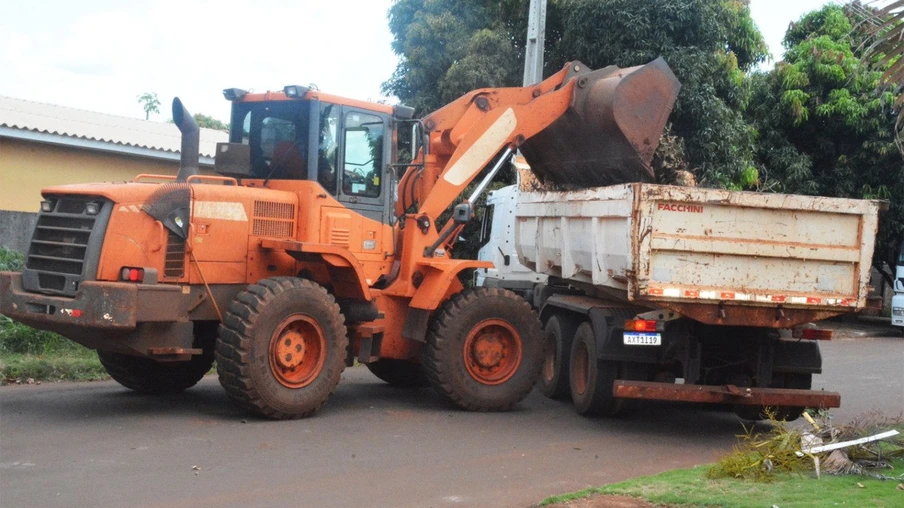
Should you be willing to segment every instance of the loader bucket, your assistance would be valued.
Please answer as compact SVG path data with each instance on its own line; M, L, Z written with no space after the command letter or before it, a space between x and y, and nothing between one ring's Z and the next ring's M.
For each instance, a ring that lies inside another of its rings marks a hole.
M536 175L543 183L551 183L562 188L585 188L631 182L651 182L654 178L650 163L681 86L679 82L663 59L659 58L647 65L622 69L612 66L590 72L579 62L573 62L566 80L577 79L571 106L565 114L543 131L527 140L521 147L522 153Z

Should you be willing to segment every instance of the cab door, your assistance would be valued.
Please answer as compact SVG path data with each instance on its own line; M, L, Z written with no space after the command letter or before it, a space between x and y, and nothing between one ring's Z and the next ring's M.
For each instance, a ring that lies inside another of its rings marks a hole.
M318 182L342 205L321 207L321 242L343 247L355 254L365 265L376 264L382 273L387 253L392 251L391 229L389 225L388 193L390 189L390 160L391 152L390 118L386 115L347 106L324 104L321 111L318 159Z

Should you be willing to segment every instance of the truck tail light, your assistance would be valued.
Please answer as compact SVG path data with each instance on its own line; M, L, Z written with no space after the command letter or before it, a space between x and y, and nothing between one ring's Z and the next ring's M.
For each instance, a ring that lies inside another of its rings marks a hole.
M130 267L122 267L120 274L120 280L130 282L143 282L144 278L144 269L140 268Z
M633 320L626 320L624 328L625 331L648 332L653 332L657 331L658 326L658 322L655 320L647 320L635 319Z
M793 337L808 340L832 340L833 331L827 329L809 328L805 328L800 331L799 335L795 333Z

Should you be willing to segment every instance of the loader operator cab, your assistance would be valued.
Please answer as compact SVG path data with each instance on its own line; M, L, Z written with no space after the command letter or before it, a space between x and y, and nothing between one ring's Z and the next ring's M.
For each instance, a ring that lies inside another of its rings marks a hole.
M385 216L390 176L393 137L390 130L392 113L368 110L362 106L345 104L326 95L310 98L304 93L294 96L270 92L256 95L243 94L236 96L236 89L228 89L223 94L233 102L229 143L217 147L216 171L222 175L245 179L318 181L327 193L361 213L382 220Z

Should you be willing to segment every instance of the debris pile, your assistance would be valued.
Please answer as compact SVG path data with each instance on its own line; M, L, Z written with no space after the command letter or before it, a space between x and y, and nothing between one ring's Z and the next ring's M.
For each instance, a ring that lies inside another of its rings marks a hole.
M822 474L852 474L868 476L883 480L904 481L904 471L894 469L894 459L904 459L904 414L892 417L879 412L871 412L856 418L847 425L835 425L828 411L814 414L803 413L806 427L794 427L768 413L771 429L766 433L755 432L754 427L746 428L733 452L716 463L707 473L708 478L739 478L767 482L773 479L775 473L801 474L812 470L818 479Z

